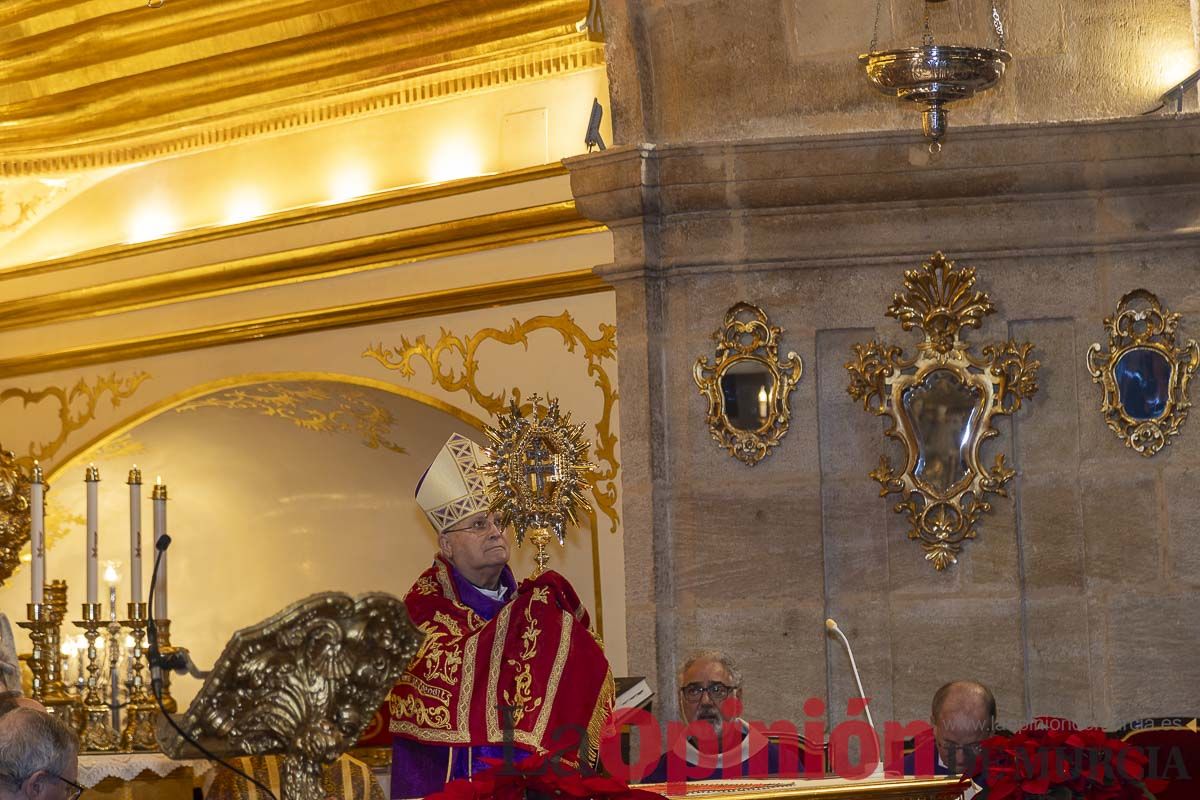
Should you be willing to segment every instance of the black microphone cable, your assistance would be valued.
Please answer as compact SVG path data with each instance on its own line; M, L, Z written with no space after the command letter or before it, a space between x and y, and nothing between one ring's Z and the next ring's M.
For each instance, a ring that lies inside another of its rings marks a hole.
M149 644L149 662L152 674L151 685L153 694L163 716L175 731L211 761L245 779L259 788L272 800L279 800L270 788L247 773L214 754L189 734L174 720L165 707L162 697L162 657L158 647L157 629L153 611L154 593L162 557L171 541L169 535L163 534L155 543L156 552L149 592L147 615L147 632Z

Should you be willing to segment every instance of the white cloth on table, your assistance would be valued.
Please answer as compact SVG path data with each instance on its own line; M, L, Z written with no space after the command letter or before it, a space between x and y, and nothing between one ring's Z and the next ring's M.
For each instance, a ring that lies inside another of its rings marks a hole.
M83 754L79 756L78 782L88 788L94 787L106 778L113 777L126 781L132 780L146 771L152 772L160 777L164 777L181 768L190 767L195 776L200 776L213 768L209 761L199 759L175 760L156 752L139 753Z

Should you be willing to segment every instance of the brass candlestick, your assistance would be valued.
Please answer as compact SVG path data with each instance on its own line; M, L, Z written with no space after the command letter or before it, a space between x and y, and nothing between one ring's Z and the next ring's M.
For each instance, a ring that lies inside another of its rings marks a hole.
M164 658L176 652L177 648L172 646L170 640L170 619L157 619L155 622L159 651ZM177 713L178 709L177 703L170 693L170 670L162 668L162 703L167 712L172 714Z
M66 613L67 599L67 584L61 580L56 580L44 586L44 603L27 605L28 621L17 623L29 631L32 647L30 665L33 676L32 685L32 698L45 705L49 712L74 728L79 726L78 700L70 695L63 684L59 654L61 647L61 626Z
M87 679L82 700L82 727L80 733L81 749L87 751L116 751L120 744L120 738L111 721L111 710L99 688L99 675L101 668L96 641L109 622L103 618L101 603L83 603L82 608L82 619L73 624L83 629L88 645Z
M130 602L128 606L128 619L122 621L122 625L129 630L134 643L130 653L129 675L127 681L128 693L126 711L126 720L121 736L120 746L122 750L138 751L157 750L155 727L157 708L146 689L143 675L143 653L142 642L144 638L147 619L147 604Z
M32 675L31 690L32 699L43 703L46 695L46 640L50 609L46 603L29 603L27 607L27 621L17 622L18 626L29 631L32 648L29 664Z

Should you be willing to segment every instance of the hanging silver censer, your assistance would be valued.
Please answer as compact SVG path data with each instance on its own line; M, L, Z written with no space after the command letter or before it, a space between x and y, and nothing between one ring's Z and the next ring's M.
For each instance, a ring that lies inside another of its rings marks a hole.
M935 43L930 24L929 6L942 0L924 0L924 29L921 46L881 51L877 49L879 17L883 0L877 0L874 31L869 52L858 57L871 83L882 93L920 105L923 131L932 154L940 151L947 127L948 103L969 98L994 86L1002 77L1011 56L1005 49L1004 29L994 0L991 4L991 20L996 42L996 49L940 44Z

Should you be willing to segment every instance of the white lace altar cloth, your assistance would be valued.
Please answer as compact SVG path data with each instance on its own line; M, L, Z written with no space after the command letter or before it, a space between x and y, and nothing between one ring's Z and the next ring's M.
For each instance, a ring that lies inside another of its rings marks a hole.
M212 768L211 764L204 760L174 760L160 753L147 752L142 753L82 754L79 757L78 783L88 788L94 787L106 778L113 777L126 781L133 780L144 772L151 772L160 777L165 777L179 769L190 767L194 776L201 776Z

